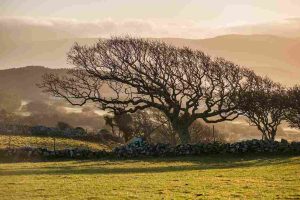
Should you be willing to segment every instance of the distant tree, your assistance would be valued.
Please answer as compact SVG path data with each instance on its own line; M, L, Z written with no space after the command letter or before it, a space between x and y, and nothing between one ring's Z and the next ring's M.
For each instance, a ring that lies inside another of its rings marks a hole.
M129 141L132 138L133 134L133 126L132 128L133 121L132 117L129 113L125 113L123 114L116 115L115 114L114 119L120 131L122 131L125 142Z
M161 112L155 109L145 109L147 110L138 111L131 115L133 120L132 124L134 136L138 136L137 135L142 137L146 140L150 142L165 142L170 144L175 145L179 142L174 131L167 117ZM216 130L213 132L212 128L206 125L198 120L195 120L189 128L189 132L191 137L191 143L208 142L213 142L214 140L219 141L225 141L224 135L223 135Z
M289 99L288 103L290 108L288 113L287 114L287 120L290 126L291 127L300 129L300 86L294 86L294 87L288 90L288 95Z
M112 134L115 135L116 135L115 131L115 127L117 126L114 121L114 117L109 115L105 115L104 118L105 121L105 125L109 125L107 126L111 127Z
M84 128L80 127L75 127L74 130L82 134L82 135L87 134L87 132Z
M105 121L107 125L111 127L113 135L116 135L117 129L119 133L118 136L123 137L125 141L127 141L136 136L141 137L150 142L151 142L151 134L163 127L167 121L167 118L163 117L157 118L158 115L163 115L160 111L153 109L148 109L144 110L140 110L132 114L128 113L119 115L108 115L104 116ZM168 132L165 128L163 132Z
M156 121L158 125L155 129L151 135L153 140L157 142L159 142L168 143L172 145L176 145L179 141L178 134L177 135L175 130L174 130L172 125L167 116L162 112L156 109L152 109L152 110L151 114L154 120L155 121Z
M116 135L116 129L117 127L119 132L118 136L121 137L121 132L124 139L126 143L128 141L134 136L133 129L133 121L132 117L129 113L125 113L123 114L117 114L112 116L108 115L104 116L105 124L111 127L111 128L113 135Z
M242 98L240 98L239 107L243 113L249 120L250 125L256 126L262 134L262 139L274 141L278 127L286 117L286 113L288 109L287 100L288 102L288 97L284 88L279 84L274 82L267 78L257 78L256 83L256 87L254 87L252 91L245 92Z
M140 110L133 114L131 114L133 120L132 121L133 132L135 136L139 136L144 138L147 141L151 142L151 138L150 136L156 127L156 124L151 117L151 115L146 111L148 110L144 110L140 111Z
M68 71L67 76L60 77L53 74L44 74L42 83L38 85L52 95L63 98L73 105L83 105L89 101L97 103L104 110L111 110L117 115L131 113L148 108L156 108L165 114L183 143L190 142L189 126L197 119L202 119L209 124L237 118L239 114L236 110L236 100L242 92L248 89L255 74L251 71L238 66L221 58L212 59L207 55L200 51L187 48L178 48L161 42L129 38L114 38L106 40L101 40L93 46L89 47L75 44L68 54L68 60L77 67ZM109 89L109 93L104 90Z
M216 129L214 130L210 127L197 120L196 120L189 128L191 136L191 142L194 143L207 143L216 141L220 142L224 142L225 140L225 136L222 134Z
M121 140L123 139L115 135L112 135L110 131L106 129L101 129L98 133L99 136L100 134L101 139L103 142L108 141L113 141L118 143L122 143L125 141Z
M61 121L57 123L57 128L58 128L63 131L70 129L72 129L72 126L65 122L61 122Z

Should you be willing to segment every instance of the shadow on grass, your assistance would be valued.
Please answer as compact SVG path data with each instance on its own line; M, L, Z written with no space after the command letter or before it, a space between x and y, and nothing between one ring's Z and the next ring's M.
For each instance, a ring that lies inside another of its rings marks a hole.
M67 163L67 166L64 165L60 166L48 166L28 168L28 167L9 169L0 169L0 176L15 175L55 175L88 174L92 175L101 174L119 174L142 173L160 173L171 172L188 171L199 170L226 169L238 168L257 167L291 163L296 164L300 164L300 159L295 159L291 161L292 156L247 156L243 157L239 156L236 157L232 156L216 156L194 157L161 158L152 158L125 160L116 159L104 160L90 160L72 161ZM152 166L158 164L162 166ZM133 167L136 163L137 167ZM47 163L51 165L51 162Z

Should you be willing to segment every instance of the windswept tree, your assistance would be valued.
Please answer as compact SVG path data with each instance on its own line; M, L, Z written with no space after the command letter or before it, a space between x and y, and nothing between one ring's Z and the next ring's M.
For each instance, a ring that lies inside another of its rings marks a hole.
M300 86L294 86L294 87L288 90L288 98L289 96L288 104L290 109L289 110L287 114L287 120L289 123L290 127L300 129Z
M274 82L267 78L257 77L256 83L256 87L251 88L254 90L245 92L240 99L239 106L242 112L249 120L249 124L257 127L262 134L262 139L265 140L274 141L277 131L279 125L286 119L286 115L288 108L287 101L288 103L288 97L285 89L279 84Z
M67 75L62 77L52 74L43 75L43 81L39 86L52 95L64 98L73 105L83 105L89 101L97 103L101 109L112 111L116 114L131 113L148 108L156 108L166 115L183 143L187 143L191 140L188 128L199 117L209 124L237 118L239 114L236 110L236 101L239 96L250 87L252 80L255 75L252 71L242 68L221 58L212 59L207 55L200 51L187 48L178 48L161 42L125 37L98 41L95 45L88 47L75 44L68 54L69 61L77 67L68 71Z

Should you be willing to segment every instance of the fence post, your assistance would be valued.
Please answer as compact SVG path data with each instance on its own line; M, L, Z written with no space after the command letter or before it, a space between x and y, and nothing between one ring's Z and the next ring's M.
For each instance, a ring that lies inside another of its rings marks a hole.
M213 138L215 144L215 129L213 124Z
M11 149L11 135L9 135L9 139L8 148Z
M56 150L56 139L57 138L53 137L53 145L54 153Z

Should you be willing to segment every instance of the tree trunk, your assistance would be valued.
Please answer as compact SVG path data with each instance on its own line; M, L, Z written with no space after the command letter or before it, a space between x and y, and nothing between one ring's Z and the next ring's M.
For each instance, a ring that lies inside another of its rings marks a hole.
M263 135L263 139L262 137L263 140L271 142L275 140L276 131L274 132L275 131L268 132L266 131Z
M172 122L173 129L175 130L178 135L180 139L182 144L185 144L190 143L191 137L190 139L189 126L191 124L186 121L182 120L177 120Z
M275 130L272 130L270 136L271 134L270 140L273 141L275 140L276 132Z
M111 125L112 134L115 135L114 125Z
M188 127L184 127L180 130L178 130L178 133L182 144L187 144L191 142L191 140L189 132Z
M172 130L171 129L170 127L170 138L169 136L170 140L169 138L171 145L175 146L177 144L176 135L175 136L176 133Z

